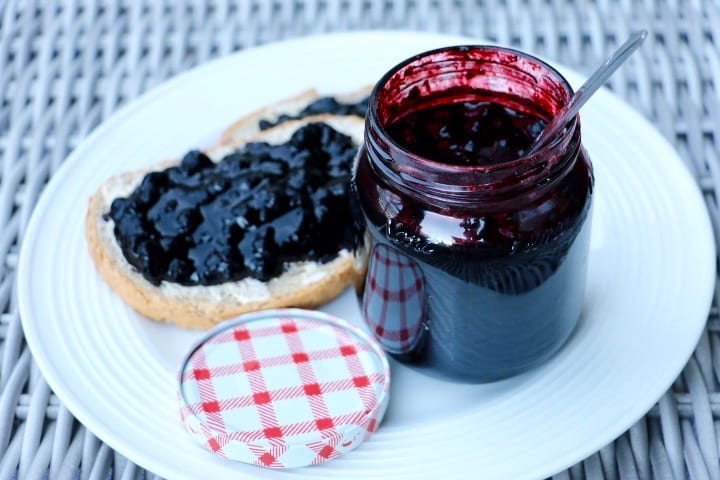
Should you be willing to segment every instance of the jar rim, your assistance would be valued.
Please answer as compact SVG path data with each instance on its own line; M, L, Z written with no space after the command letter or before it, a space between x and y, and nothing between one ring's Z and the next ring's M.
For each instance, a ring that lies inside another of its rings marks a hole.
M542 158L558 147L565 139L565 135L557 135L553 141L549 142L531 155L524 155L513 160L501 163L480 165L457 165L436 161L415 153L396 142L388 132L386 128L377 117L380 93L390 80L405 68L423 59L436 55L453 51L465 51L500 52L504 54L517 56L537 66L552 77L567 95L567 103L575 91L565 77L554 67L547 62L533 55L513 48L489 44L456 44L424 51L416 54L397 64L384 74L372 89L369 101L368 121L372 123L384 139L390 142L417 166L443 173L468 173L479 174L495 172L507 169L512 169L532 163L534 158ZM579 127L579 115L577 115L566 125L566 131L573 132Z

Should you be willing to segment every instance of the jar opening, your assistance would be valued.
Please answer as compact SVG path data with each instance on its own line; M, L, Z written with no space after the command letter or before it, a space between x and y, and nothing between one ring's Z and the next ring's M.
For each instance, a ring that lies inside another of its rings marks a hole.
M401 63L387 73L378 83L372 93L366 131L366 142L379 161L377 167L406 186L415 187L430 195L436 192L446 200L449 196L492 190L497 194L505 188L536 185L540 177L545 177L571 156L568 152L580 148L579 121L577 117L568 124L564 134L531 156L526 156L521 148L517 150L518 155L502 161L476 164L452 164L403 143L393 129L395 123L418 112L440 106L461 103L470 105L495 104L515 113L546 122L568 102L573 93L572 87L558 71L541 60L513 49L491 46L457 46L438 49L416 55ZM525 132L528 147L537 134ZM429 123L425 117L422 122Z

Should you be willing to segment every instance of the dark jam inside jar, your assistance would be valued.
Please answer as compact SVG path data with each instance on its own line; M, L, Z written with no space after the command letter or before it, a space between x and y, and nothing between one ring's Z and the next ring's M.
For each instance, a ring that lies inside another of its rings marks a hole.
M523 157L530 146L546 125L544 120L492 101L472 101L466 100L453 103L442 103L411 112L395 120L387 126L388 135L400 146L418 155L439 162L454 165L488 165L508 162Z
M593 185L592 167L581 145L579 120L573 120L559 139L529 158L527 149L549 119L569 99L572 90L557 72L538 60L515 51L490 47L454 47L416 56L390 71L378 84L372 96L366 124L366 141L359 153L352 180L352 194L357 204L358 234L357 256L367 259L367 278L360 291L363 317L379 342L395 357L444 376L465 381L489 381L520 373L548 359L567 340L582 310L589 241L589 217Z

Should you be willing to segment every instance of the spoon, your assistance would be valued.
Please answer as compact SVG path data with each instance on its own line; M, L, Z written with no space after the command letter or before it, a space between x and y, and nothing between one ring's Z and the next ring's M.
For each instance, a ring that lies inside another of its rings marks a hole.
M549 143L565 126L570 120L576 116L579 110L586 102L606 81L627 58L640 46L647 36L647 29L632 34L627 41L606 59L603 63L586 81L575 93L570 100L553 118L532 144L527 155L533 154Z

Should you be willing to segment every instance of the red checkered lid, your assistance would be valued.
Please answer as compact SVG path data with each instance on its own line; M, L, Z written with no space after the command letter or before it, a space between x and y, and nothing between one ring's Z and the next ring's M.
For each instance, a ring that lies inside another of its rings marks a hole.
M189 431L204 447L223 457L266 467L285 468L317 464L336 457L356 447L375 431L388 405L390 374L387 358L378 345L362 331L342 320L320 312L296 309L278 309L249 314L219 325L193 346L183 362L179 374L179 397L181 418Z

